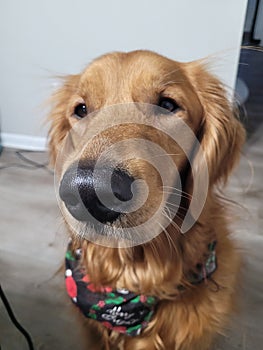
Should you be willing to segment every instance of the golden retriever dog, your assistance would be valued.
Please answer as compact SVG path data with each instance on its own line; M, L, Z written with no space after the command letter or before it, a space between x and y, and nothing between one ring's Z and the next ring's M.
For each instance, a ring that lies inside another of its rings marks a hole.
M98 334L92 349L163 350L200 350L211 349L215 335L224 331L227 319L233 308L236 297L240 264L239 253L231 237L227 204L220 193L239 157L245 134L242 126L235 115L233 106L222 83L210 73L202 60L188 63L180 63L149 51L136 51L127 53L118 52L107 54L93 61L82 73L66 77L61 88L53 95L53 106L50 117L50 156L55 167L58 184L58 200L71 238L66 257L66 287L71 300L81 311L92 334Z

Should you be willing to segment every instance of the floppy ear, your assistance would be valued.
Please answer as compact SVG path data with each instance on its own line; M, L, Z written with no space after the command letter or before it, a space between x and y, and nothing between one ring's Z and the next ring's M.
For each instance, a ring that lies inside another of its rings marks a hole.
M51 99L52 108L48 119L51 123L49 131L49 142L50 164L54 167L59 148L68 131L70 130L70 125L67 116L68 102L70 98L75 91L79 80L79 75L70 75L65 78L63 85L59 90L55 92Z
M194 63L190 63L192 66L190 77L197 93L203 109L202 124L201 124L198 137L201 144L203 154L204 154L209 174L210 185L221 182L225 184L231 171L239 158L242 146L245 140L245 130L235 114L233 103L228 99L226 90L221 82L211 74L206 71L204 65ZM197 173L203 168L202 159L198 153L194 161L194 172Z

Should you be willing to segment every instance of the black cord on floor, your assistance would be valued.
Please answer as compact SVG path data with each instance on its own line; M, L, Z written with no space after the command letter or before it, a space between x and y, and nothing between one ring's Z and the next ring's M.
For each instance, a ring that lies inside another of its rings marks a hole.
M14 325L18 330L25 338L27 342L29 350L34 350L34 346L30 335L22 326L17 320L12 309L8 300L0 284L0 296L8 314L10 319ZM1 350L1 344L0 346L0 350Z
M44 163L40 163L33 160L29 158L24 155L26 152L26 154L31 153L35 153L40 152L38 153L42 153L44 152L40 151L20 150L15 151L15 153L18 158L26 164L18 163L12 163L8 164L0 165L0 170L11 168L22 168L31 170L42 169L46 170L47 171L52 174L53 174L53 171L48 168L48 162Z
M32 160L33 159L30 159L23 154L28 153L37 152L35 151L31 151L19 150L15 152L15 153L19 159L20 159L26 163L27 163L32 166L36 168L47 168L48 164L48 162L44 163L40 163Z

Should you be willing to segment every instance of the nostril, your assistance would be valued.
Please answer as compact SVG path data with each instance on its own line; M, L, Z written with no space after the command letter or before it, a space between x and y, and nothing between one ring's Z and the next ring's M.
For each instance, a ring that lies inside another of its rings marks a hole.
M117 201L126 202L132 199L132 194L130 195L125 194L125 195L122 193L117 192L113 192L113 201L112 199L113 204L118 204L119 202Z
M133 198L132 187L132 183L134 182L134 178L124 171L120 170L121 169L117 169L113 172L112 177L112 188L114 196L119 200L123 202L125 202L129 201Z
M96 210L100 212L105 214L106 213L113 211L113 210L106 205L103 204L99 199L95 199L93 202L93 206L92 207Z

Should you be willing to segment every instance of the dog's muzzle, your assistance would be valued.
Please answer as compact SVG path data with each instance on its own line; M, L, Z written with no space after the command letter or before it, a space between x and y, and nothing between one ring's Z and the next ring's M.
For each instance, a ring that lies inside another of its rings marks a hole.
M131 186L134 180L127 172L117 168L112 169L109 165L101 166L94 171L94 162L79 162L77 165L73 164L65 173L60 184L59 191L59 196L64 203L67 209L74 218L80 221L90 221L91 217L102 223L110 222L111 223L118 219L121 214L127 210L127 202L131 200L133 196Z

